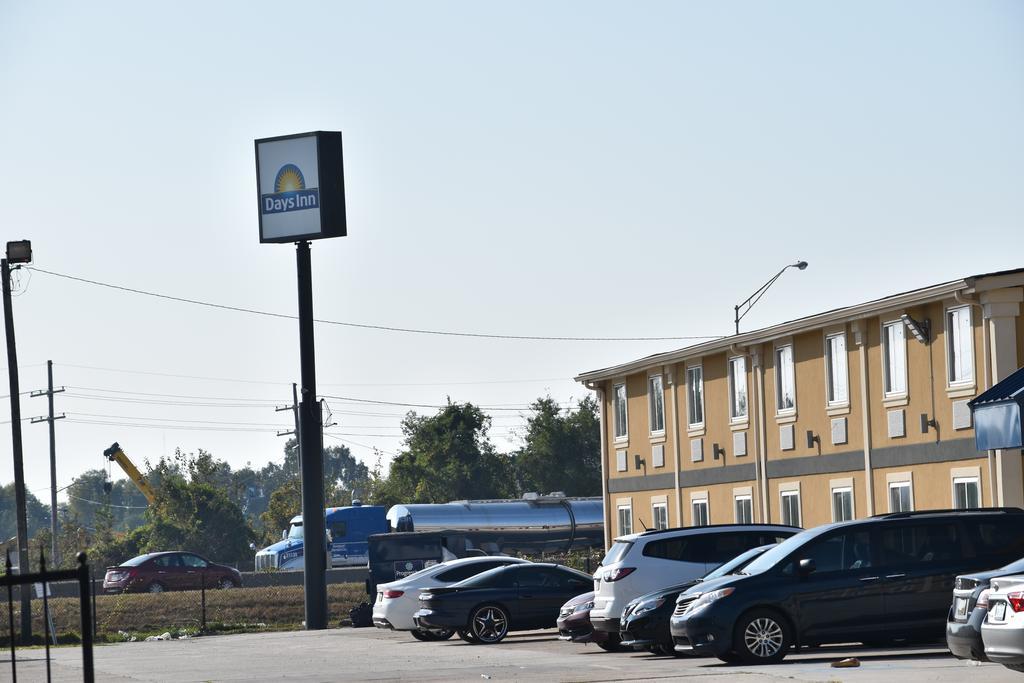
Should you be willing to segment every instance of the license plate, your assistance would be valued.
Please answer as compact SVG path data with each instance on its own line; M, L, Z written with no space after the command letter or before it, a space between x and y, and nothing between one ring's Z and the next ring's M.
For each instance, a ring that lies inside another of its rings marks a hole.
M999 621L1003 621L1005 618L1006 606L1006 602L997 602L993 609L993 616L994 620Z
M964 619L966 616L968 599L964 598L956 598L955 619Z

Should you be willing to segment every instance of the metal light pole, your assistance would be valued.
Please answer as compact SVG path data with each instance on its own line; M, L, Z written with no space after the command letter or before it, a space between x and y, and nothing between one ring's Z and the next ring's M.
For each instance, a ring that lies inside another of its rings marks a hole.
M2 287L10 387L11 425L13 452L19 574L29 573L29 562L25 480L24 480L19 381L10 285L11 264L31 263L31 245L29 241L7 242L7 257L0 260L0 276ZM23 644L31 643L32 629L31 602L30 587L22 586L20 590L21 636Z
M761 298L764 294L777 280L787 269L792 268L803 270L807 268L808 263L804 261L800 261L786 266L759 288L743 302L734 306L735 316L735 333L739 335L739 322ZM741 315L740 309L746 307Z

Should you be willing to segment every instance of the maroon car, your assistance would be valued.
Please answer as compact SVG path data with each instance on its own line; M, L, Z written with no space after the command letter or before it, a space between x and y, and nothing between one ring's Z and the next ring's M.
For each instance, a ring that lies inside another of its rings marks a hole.
M559 631L559 640L581 643L595 642L600 648L609 651L615 651L621 649L619 634L594 630L590 620L590 612L596 594L592 591L575 597L570 600L561 607L556 624Z
M203 587L224 589L241 586L241 574L234 568L213 563L194 553L174 551L143 554L133 558L116 567L108 567L103 583L103 591L110 593L135 592L147 592L156 593L174 590L198 590Z

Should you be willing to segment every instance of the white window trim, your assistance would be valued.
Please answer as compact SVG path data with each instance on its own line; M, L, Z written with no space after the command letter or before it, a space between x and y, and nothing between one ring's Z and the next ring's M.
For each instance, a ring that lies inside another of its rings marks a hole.
M750 406L750 401L749 384L747 380L747 365L746 356L742 355L736 355L727 357L727 366L726 371L728 383L729 417L730 425L744 425L749 424ZM746 411L744 415L740 416L733 416L733 410L735 406L735 393L733 373L734 361L742 358L744 367L743 372L744 395L746 396Z
M629 438L628 417L628 389L625 380L613 383L612 397L613 407L613 433L614 443L619 444L628 443ZM618 422L617 399L619 385L623 387L624 399L624 432L621 436L617 433L618 429Z
M784 507L783 500L788 497L796 496L798 502L797 509L797 519L794 526L802 526L802 499L799 482L779 485L779 515L780 523L786 524L784 512Z
M618 529L618 536L625 536L634 533L633 513L632 508L632 501L628 503L618 503L616 507L616 522ZM629 512L630 528L628 532L623 532L621 521L621 510L628 510Z
M912 472L896 472L886 474L886 488L887 508L890 513L893 512L891 505L892 498L890 492L894 485L900 486L905 484L909 489L909 494L911 511L916 510L916 507Z
M843 493L847 492L850 494L851 506L851 520L856 519L856 506L854 492L852 484L847 485L830 485L830 505L832 509L832 522L842 521L836 519L836 514L834 497L837 492Z
M946 376L946 386L948 391L975 390L977 383L976 352L974 334L974 318L970 305L955 305L944 308L943 326L945 334ZM968 318L971 324L969 338L971 353L971 378L967 380L951 381L953 367L952 334L948 324L950 313L956 310L966 310Z
M824 343L823 353L825 368L825 397L826 408L832 410L849 408L850 402L851 387L849 379L849 349L845 330L837 330L835 331L828 331L823 335ZM832 372L829 349L829 340L837 337L842 337L844 344L844 365L846 392L846 398L839 400L830 400L830 395L833 391L832 385Z
M900 400L905 400L909 398L909 359L908 354L907 331L902 319L898 318L894 320L881 320L880 325L880 345L882 365L882 380L881 384L883 400L891 404ZM903 353L903 377L904 391L886 391L886 381L889 370L889 358L886 349L886 328L890 326L896 326L901 327L904 334Z
M665 514L666 526L663 528L670 528L670 523L668 509L667 496L659 496L657 497L652 497L651 504L652 525L656 525L657 516L655 512L656 508L661 508L665 510Z
M795 346L791 340L786 340L775 345L773 353L773 363L775 371L776 417L782 417L795 416L797 411L796 363L795 356ZM793 401L794 404L792 408L779 409L779 400L781 396L781 390L779 360L779 350L789 347L792 367Z
M665 385L663 373L653 373L648 375L647 382L648 408L648 417L650 437L664 437L666 432L665 427L666 421L665 398ZM652 414L654 406L653 397L651 394L651 387L652 381L656 378L661 382L661 419L662 425L661 429L654 429L652 424L653 418Z
M984 507L984 493L980 467L962 467L958 468L951 468L950 473L951 499L953 508L956 508L956 483L959 481L968 481L973 480L977 482L979 498L979 505Z
M748 493L743 494L734 494L733 499L734 504L733 508L734 516L734 522L738 524L741 523L749 523L747 522L741 522L738 512L739 512L737 504L741 501L748 501L750 504L751 518L749 524L754 522L753 514L754 510L753 503L752 494Z
M706 402L704 399L704 391L703 368L702 362L686 366L686 393L687 415L688 435L693 436L703 434L695 434L695 432L703 432L705 428L706 416ZM700 370L701 422L689 423L690 413L691 389L691 378L690 371L694 369Z
M691 526L695 524L695 519L693 513L695 503L703 503L707 514L707 523L711 525L710 510L710 506L708 492L706 491L692 491L689 496L690 502L689 511L691 519Z

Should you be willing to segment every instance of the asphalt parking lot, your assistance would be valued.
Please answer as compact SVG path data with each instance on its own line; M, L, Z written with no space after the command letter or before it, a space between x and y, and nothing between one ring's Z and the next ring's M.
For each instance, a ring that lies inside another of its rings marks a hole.
M203 637L180 641L140 642L95 647L96 680L123 683L143 681L266 681L289 680L316 681L599 681L647 680L770 681L917 681L965 683L969 681L1024 681L1021 675L994 664L977 665L957 660L937 646L900 649L824 648L793 654L777 666L732 666L710 659L680 659L636 653L605 653L595 647L558 642L553 630L511 634L503 643L494 646L468 645L457 639L441 643L417 642L407 635L370 628ZM61 648L53 652L52 671L54 681L81 681L81 652L76 648ZM47 680L42 649L19 651L18 681ZM861 660L860 668L834 669L830 663L851 655ZM10 680L9 654L4 652L0 661L0 680Z

